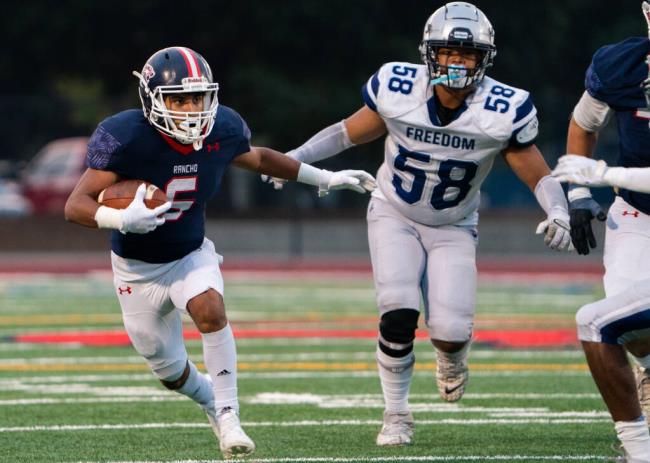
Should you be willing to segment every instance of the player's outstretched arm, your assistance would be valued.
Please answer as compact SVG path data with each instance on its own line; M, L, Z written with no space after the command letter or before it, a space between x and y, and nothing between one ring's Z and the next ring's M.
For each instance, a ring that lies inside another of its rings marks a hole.
M353 146L370 142L380 137L386 133L386 127L382 118L366 105L348 118L325 128L316 134L299 147L286 153L286 155L301 162L309 164L334 156ZM281 179L263 175L262 180L269 183L273 183L275 189L281 189L284 183Z
M544 234L544 242L549 248L560 251L572 251L567 201L562 188L559 182L549 175L551 171L535 144L521 148L511 147L504 151L504 157L506 161L518 177L533 191L538 202L547 215L547 219L538 224L536 234Z
M165 222L163 215L171 206L171 201L152 209L147 208L144 202L146 187L143 183L138 189L133 200L126 209L116 209L101 205L97 202L97 198L101 191L119 181L119 176L113 172L96 170L89 168L84 173L66 202L64 213L66 220L86 226L91 227L116 229L123 233L136 233L141 234L150 232Z
M598 140L598 131L606 125L611 115L611 109L605 104L595 99L585 92L576 106L568 128L567 143L567 151L577 154L578 161L590 162ZM597 248L597 244L591 223L594 218L600 221L606 220L606 215L598 203L594 200L588 187L577 183L569 186L568 197L569 201L570 221L572 242L578 254L588 255L591 249Z
M286 156L279 152L268 148L260 147L252 147L250 151L235 158L232 163L240 167L273 177L297 181L319 187L319 195L324 197L330 190L341 189L349 189L361 193L374 190L376 185L374 177L366 172L359 170L346 170L335 172L316 168Z
M567 154L559 158L558 164L551 174L561 182L567 182L572 184L596 187L611 186L644 193L650 193L650 168L639 168L609 167L605 161L601 160L595 160L582 156L571 154Z

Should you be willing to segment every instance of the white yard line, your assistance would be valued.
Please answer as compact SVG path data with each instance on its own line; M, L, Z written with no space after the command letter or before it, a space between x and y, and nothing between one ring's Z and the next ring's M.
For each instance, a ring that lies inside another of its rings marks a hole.
M327 360L375 360L375 352L360 352L356 351L344 352L331 352L320 351L316 352L263 354L238 354L238 360L242 362L267 361L294 361ZM11 365L22 364L30 365L65 364L129 363L144 363L143 357L137 355L129 356L65 356L0 358L0 364L7 364ZM582 351L530 351L526 350L520 351L488 351L478 350L471 353L471 359L549 359L557 358L568 359L581 359L585 357ZM435 359L435 353L432 348L431 351L418 353L418 358L430 360ZM200 354L190 355L191 360L195 362L202 362L204 357Z
M482 455L450 456L433 455L429 456L402 456L380 457L308 457L286 458L264 458L260 459L254 458L227 460L231 463L350 463L417 462L437 462L494 461L552 461L597 461L601 462L608 457L597 455L550 455L546 456L534 455L502 455L486 456ZM223 463L223 460L182 460L164 461L158 460L156 461L112 461L106 463ZM101 462L84 461L75 463L99 463Z
M200 428L209 427L209 423L176 423L111 424L89 425L60 425L36 426L0 427L0 432L29 432L52 431L118 430L145 429ZM611 419L603 417L591 417L589 418L562 418L554 419L550 418L534 419L440 419L417 420L419 425L462 425L462 426L544 424L553 425L576 424L610 423ZM243 427L267 427L342 426L378 426L382 425L382 420L305 420L299 421L274 422L269 421L257 422L242 422Z
M19 376L7 377L0 379L0 391L20 383L31 384L45 384L91 382L111 382L120 381L157 383L155 377L147 372L142 374L65 375ZM316 371L272 372L238 372L238 379L272 379L276 380L293 379L304 379L308 380L319 378L342 379L371 378L377 378L377 371L340 371L322 372ZM506 371L475 371L471 373L473 377L576 377L589 377L589 371ZM477 396L476 398L504 398L498 393L492 397L488 393L485 397ZM431 374L427 372L416 372L415 377L421 375L427 377ZM471 393L464 396L471 397ZM538 398L534 396L530 398Z

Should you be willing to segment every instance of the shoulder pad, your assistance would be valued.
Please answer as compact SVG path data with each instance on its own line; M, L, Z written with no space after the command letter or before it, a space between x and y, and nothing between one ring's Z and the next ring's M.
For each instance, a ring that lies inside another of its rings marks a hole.
M536 119L537 112L529 92L525 90L502 83L491 78L485 77L470 102L474 111L479 115L478 122L484 132L497 139L506 140L511 138L514 133Z
M646 106L645 98L640 87L641 82L648 77L648 66L645 61L646 57L650 52L650 39L643 37L633 37L618 43L601 47L594 55L585 77L585 87L591 96L606 103L615 109L632 109Z
M251 139L251 133L249 127L239 113L230 107L223 105L219 105L216 116L215 126L212 132L208 137L208 139L224 137L229 135L242 136L247 139Z
M429 77L426 66L404 62L391 62L383 65L368 81L362 89L364 100L367 105L383 117L394 118L407 113L419 106L426 104Z

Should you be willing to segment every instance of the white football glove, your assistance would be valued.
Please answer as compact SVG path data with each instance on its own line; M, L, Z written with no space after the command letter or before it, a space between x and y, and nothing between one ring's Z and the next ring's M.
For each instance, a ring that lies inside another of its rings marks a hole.
M275 190L281 190L288 181L287 179L284 179L270 176L265 174L261 174L261 180L265 183L272 184ZM295 150L291 150L283 154L293 158L292 153Z
M167 202L153 209L147 208L144 202L144 198L146 193L146 186L143 182L138 188L133 200L126 209L121 210L121 225L118 230L124 234L129 233L144 234L154 230L165 222L163 214L171 208L171 202Z
M376 187L376 181L374 177L368 173L362 170L345 170L333 172L322 170L324 174L319 185L319 196L322 197L328 194L330 190L349 189L361 193L372 192Z
M536 230L536 234L544 234L544 243L550 248L557 251L571 251L574 249L571 241L570 228L569 224L570 222L568 214L565 212L552 212L547 218L547 219L539 223Z
M551 174L561 182L565 182L582 185L597 187L610 185L605 181L604 176L607 171L608 167L605 161L601 160L596 160L583 156L567 154L560 157L557 165Z

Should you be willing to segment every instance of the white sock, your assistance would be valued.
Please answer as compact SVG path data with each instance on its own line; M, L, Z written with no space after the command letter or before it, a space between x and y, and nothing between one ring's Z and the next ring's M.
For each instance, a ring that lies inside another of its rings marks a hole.
M621 421L615 422L615 427L618 437L630 458L637 460L640 462L646 462L650 461L650 432L644 416L643 415L634 421Z
M380 380L384 398L386 411L393 412L406 412L409 410L408 403L408 397L415 358L413 351L403 357L391 357L386 354L377 346L376 356Z
M203 407L207 406L214 398L211 384L205 376L200 373L192 362L188 361L190 371L187 379L183 386L176 391L189 397Z
M213 383L213 391L216 411L219 411L225 407L229 407L237 411L239 410L239 405L237 395L237 369L236 348L234 338L230 325L228 323L224 328L219 331L210 333L202 333L204 359L206 367Z

